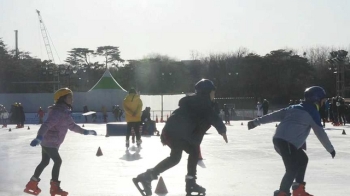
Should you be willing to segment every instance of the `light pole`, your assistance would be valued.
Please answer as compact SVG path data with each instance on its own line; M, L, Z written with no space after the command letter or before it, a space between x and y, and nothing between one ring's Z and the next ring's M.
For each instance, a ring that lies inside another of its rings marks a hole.
M165 74L163 71L162 73L162 82L161 97L161 121L163 121L163 97L165 78L163 78L167 75L170 77L172 76L172 73L170 72L167 74Z

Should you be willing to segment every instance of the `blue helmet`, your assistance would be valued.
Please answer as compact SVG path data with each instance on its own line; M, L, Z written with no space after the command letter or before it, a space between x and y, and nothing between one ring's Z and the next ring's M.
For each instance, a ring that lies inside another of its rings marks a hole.
M326 97L326 93L324 89L322 87L318 86L311 86L313 87L306 88L306 90L304 92L304 97L305 101L314 103L315 102L319 102Z
M209 93L214 90L216 90L216 88L214 84L211 80L206 79L202 79L195 84L195 89L196 93Z

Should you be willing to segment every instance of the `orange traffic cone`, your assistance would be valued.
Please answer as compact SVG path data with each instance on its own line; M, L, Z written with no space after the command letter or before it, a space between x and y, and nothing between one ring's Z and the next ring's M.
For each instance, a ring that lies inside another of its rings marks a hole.
M97 156L102 156L103 155L100 147L99 147L97 152L96 155Z
M155 191L156 194L167 194L168 192L166 186L162 177L160 177L156 188Z
M156 114L156 123L158 123L158 116Z
M201 154L201 150L199 145L198 149L199 147L199 155L198 160L203 160L203 158Z
M346 133L344 129L343 130L342 135L346 135Z

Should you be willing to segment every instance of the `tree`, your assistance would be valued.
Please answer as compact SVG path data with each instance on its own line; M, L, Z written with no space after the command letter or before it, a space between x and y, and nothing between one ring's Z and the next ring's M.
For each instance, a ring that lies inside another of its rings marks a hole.
M120 54L119 47L111 46L100 46L102 47L98 47L96 51L96 55L98 55L104 57L104 60L106 68L108 68L108 64L110 64L114 66L118 67L120 66L116 63L115 62L117 61L124 62L124 60L120 58Z
M90 63L90 54L91 56L94 52L94 51L87 48L74 48L70 51L68 51L69 55L65 61L71 64L75 64L79 63L89 65Z

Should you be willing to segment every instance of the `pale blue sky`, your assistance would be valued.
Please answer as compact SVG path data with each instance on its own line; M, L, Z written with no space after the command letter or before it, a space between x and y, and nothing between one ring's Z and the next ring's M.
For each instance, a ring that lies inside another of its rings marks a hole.
M95 50L98 46L111 45L120 47L122 59L139 59L151 53L158 53L181 59L190 59L191 50L205 55L211 53L232 52L243 46L263 56L270 51L286 47L300 50L314 46L348 47L350 43L350 0L295 0L291 1L283 0L0 0L0 35L10 50L15 48L14 30L19 30L19 49L30 52L35 56L44 59L48 59L40 32L38 19L35 9L40 10L42 17L62 62L67 56L67 51L76 47L86 47ZM55 60L59 64L56 54Z

